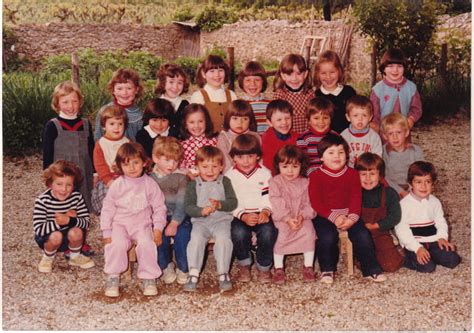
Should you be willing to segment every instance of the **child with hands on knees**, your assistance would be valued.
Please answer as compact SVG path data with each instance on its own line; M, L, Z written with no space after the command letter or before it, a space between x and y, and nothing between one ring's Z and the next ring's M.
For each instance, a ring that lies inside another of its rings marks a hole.
M272 276L270 271L273 261L273 249L278 232L270 217L272 212L268 192L268 182L271 177L270 171L258 163L262 155L260 143L256 136L249 134L242 134L237 137L232 144L230 154L234 161L234 167L227 171L226 175L231 181L238 200L238 205L233 213L234 217L231 231L234 248L234 254L239 263L238 280L242 282L249 282L251 278L251 271L252 257L251 253L252 243L252 232L256 233L257 242L256 257L256 264L259 274L259 280L263 283L270 283Z
M306 157L301 149L293 145L289 145L280 149L275 156L275 176L269 180L269 194L270 202L273 208L272 219L278 231L278 235L273 252L275 270L272 281L277 284L283 284L286 279L283 262L286 254L304 253L304 263L302 271L304 282L311 282L315 280L313 266L316 234L311 221L317 214L311 206L308 193L308 186L309 182L306 177Z
M176 280L178 284L182 284L186 283L188 276L188 266L186 252L187 245L190 239L191 225L189 218L186 217L184 203L187 180L185 175L176 172L183 155L183 149L177 139L172 137L159 137L154 141L153 152L153 162L155 163L151 177L157 182L165 197L165 204L167 208L167 224L165 228L161 246L158 247L158 262L163 273L162 279L166 285L172 283ZM174 250L176 262L176 270L172 258L172 249ZM171 238L175 239L172 247L171 245Z
M84 240L84 235L90 224L90 217L85 203L81 193L74 191L80 184L83 179L80 170L74 163L63 160L58 160L50 165L42 174L48 189L36 198L33 215L33 226L35 234L35 240L43 252L43 256L38 266L38 270L43 273L48 273L52 271L54 261L57 251L70 251L68 265L87 269L95 266L93 261L80 253Z
M400 201L402 214L400 223L394 227L401 244L405 249L405 267L424 273L432 273L438 264L448 268L454 268L460 263L461 259L457 253L454 245L449 240L448 227L440 201L432 193L434 183L437 181L437 173L432 163L421 161L417 161L410 165L408 172L408 181L411 187L410 193Z
M152 296L157 295L156 280L161 274L161 270L158 264L157 251L156 247L162 244L162 231L166 223L166 208L163 194L158 185L146 172L150 169L151 162L147 157L141 145L134 143L125 143L119 148L115 161L117 172L120 176L113 182L104 200L100 223L103 236L105 265L103 271L107 274L105 295L109 297L119 297L119 275L128 268L128 257L127 253L131 246L133 241L136 242L136 249L138 265L137 275L142 281L142 291L145 296Z
M331 50L329 50L322 53L318 58L315 68L314 81L317 88L314 96L328 98L334 104L334 109L331 128L339 134L349 126L349 122L345 115L346 113L346 101L357 93L350 85L344 84L345 80L344 75L344 69L337 53Z
M300 134L306 131L308 126L307 119L305 115L305 108L308 102L315 96L311 86L311 79L309 75L309 69L303 56L296 54L287 54L282 60L275 76L273 100L276 100L280 99L288 102L291 104L293 112L292 116L293 125L293 129L296 133Z
M318 214L313 223L318 239L316 243L316 250L321 271L321 282L328 284L333 283L339 257L338 241L339 237L339 231L347 231L354 248L354 254L361 266L362 275L372 281L379 282L385 281L386 277L382 274L382 270L376 259L373 241L370 233L365 227L360 217L361 213L361 201L362 197L360 179L358 173L353 169L346 166L349 149L347 142L340 135L327 134L317 146L323 163L322 167L311 174L309 178L309 196L313 208Z
M102 112L108 107L114 106L123 108L127 114L128 124L125 134L130 140L135 141L137 132L143 127L142 114L137 104L138 100L143 95L143 86L138 73L131 69L121 68L114 73L107 86L108 90L113 96L114 100L100 109L96 117L94 138L96 142L104 135L103 125L101 125Z
M196 162L199 173L198 177L187 184L185 200L185 211L191 218L192 227L191 236L187 249L187 254L189 270L189 277L184 287L184 291L195 291L197 286L207 244L210 238L214 238L215 242L213 250L216 261L219 287L221 291L227 291L233 288L229 275L233 246L231 238L231 230L232 212L237 206L237 199L230 180L222 174L224 159L223 153L216 147L204 146L196 152Z

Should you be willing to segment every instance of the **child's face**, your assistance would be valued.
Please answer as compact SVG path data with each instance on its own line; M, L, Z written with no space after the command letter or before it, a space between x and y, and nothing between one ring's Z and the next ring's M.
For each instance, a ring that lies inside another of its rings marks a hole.
M197 163L197 167L200 177L205 181L213 181L217 179L217 178L223 170L223 164L219 161L216 159L208 159Z
M300 72L297 65L295 64L293 68L293 70L291 74L280 73L283 80L290 88L295 89L299 89L303 84L308 74L308 71L306 71Z
M159 135L160 134L166 131L169 127L169 123L168 119L164 118L151 118L149 121L149 125L153 132L154 132Z
M66 200L70 196L73 191L74 187L74 177L72 176L66 176L68 175L61 177L53 177L53 180L50 186L53 197L54 197L60 201L62 201Z
M206 72L202 71L202 74L207 84L211 86L216 89L221 87L224 83L225 77L225 70L222 68L214 68L216 69L211 69Z
M375 169L370 169L368 170L360 170L359 173L361 184L363 189L367 190L371 190L377 186L380 182L380 178L381 179L379 170Z
M263 85L263 81L262 77L258 76L246 76L243 80L243 89L248 97L252 98L256 98L257 97L261 94Z
M390 64L386 66L384 71L386 79L390 82L393 83L399 83L403 80L404 70L404 66L400 64Z
M113 94L116 99L118 104L121 105L129 105L133 104L134 101L138 91L138 87L132 82L130 81L125 82L127 83L117 83L114 85Z
M137 178L142 176L145 164L145 163L141 158L137 156L138 157L133 157L129 159L126 161L122 162L121 166L122 172L123 170L124 175L133 178Z
M320 64L319 69L318 76L321 83L324 88L329 91L332 91L337 88L337 87L339 80L339 71L335 65L331 62L324 62Z
M165 96L171 99L173 99L177 97L182 93L184 85L184 79L182 76L178 75L179 76L171 77L166 77L165 88Z
M66 115L71 117L77 115L79 111L80 107L80 100L76 92L74 91L69 94L58 98L58 102L59 110L63 112Z
M313 114L312 114L309 119L309 126L314 130L317 132L323 133L329 130L331 124L331 120L330 116L326 113L322 112L318 112Z
M323 154L321 158L322 161L325 166L333 170L337 170L341 169L345 166L347 158L343 145L338 145L336 146L332 146L326 149Z
M286 162L280 162L279 165L280 174L286 179L290 181L295 179L299 177L301 169L301 163L294 161L292 161L288 163Z
M123 136L125 128L125 124L123 119L121 118L110 118L106 120L104 128L105 132L105 134L109 139L116 140L121 139Z
M178 160L168 157L164 155L157 156L153 155L152 159L155 164L155 167L160 175L165 176L166 176L172 173L177 169L179 164Z
M290 132L292 124L292 118L290 113L284 112L277 110L271 115L271 119L266 121L268 124L280 133L282 134L286 134Z
M249 129L250 119L249 117L245 116L231 116L229 122L229 126L232 131L239 134L243 133Z
M353 107L349 113L348 115L346 112L346 118L351 124L354 129L358 130L362 130L366 128L369 124L372 118L370 111L366 108L357 107Z
M205 132L206 125L205 116L202 112L193 112L187 116L185 124L188 131L192 136L200 136L204 134Z
M423 199L427 198L432 192L433 183L431 175L427 174L429 175L419 176L414 176L414 177L411 183L412 191L415 195Z
M383 134L384 137L387 141L391 148L397 151L401 152L405 150L406 146L406 140L409 135L409 130L399 125L391 125L393 126L388 126L385 130Z
M233 158L234 163L236 164L239 169L246 173L247 173L253 170L256 166L258 162L259 158L257 154L244 154L242 155L235 155Z

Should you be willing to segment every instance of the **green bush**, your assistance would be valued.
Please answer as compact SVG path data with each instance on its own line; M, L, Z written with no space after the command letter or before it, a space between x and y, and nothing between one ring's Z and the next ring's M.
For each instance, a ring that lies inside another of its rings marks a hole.
M196 17L196 22L200 29L205 32L210 32L221 28L225 24L235 23L238 19L237 14L231 9L226 9L214 6L215 5L209 5L204 8Z
M199 58L183 56L179 56L174 62L176 64L180 66L187 75L191 82L195 84L196 72L197 68L199 65L201 61L201 59Z
M182 22L191 20L194 18L194 14L192 12L192 6L190 5L183 5L177 9L173 16L173 20Z

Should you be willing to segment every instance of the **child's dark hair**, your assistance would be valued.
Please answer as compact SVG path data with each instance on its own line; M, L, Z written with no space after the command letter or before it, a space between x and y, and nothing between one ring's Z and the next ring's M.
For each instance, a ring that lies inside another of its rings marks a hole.
M364 153L358 157L355 163L354 169L358 171L369 171L373 169L379 171L380 178L385 177L385 164L382 158L378 155L373 153L367 152L366 152Z
M303 90L306 91L311 89L311 78L309 74L309 69L303 56L298 54L288 54L281 60L279 68L277 71L273 85L274 91L282 88L286 85L282 77L282 73L289 75L294 71L294 66L296 65L299 71L303 72L307 71L308 73L303 84Z
M217 161L220 165L224 165L224 156L222 152L219 148L212 146L203 146L196 151L195 161L196 165L201 162L203 162L207 160L213 160Z
M327 50L320 55L314 69L314 82L317 88L321 87L321 83L319 79L319 75L321 64L329 62L332 63L339 73L338 80L338 84L343 84L345 81L344 69L342 65L341 61L337 53L331 50Z
M119 83L126 83L129 81L133 83L137 87L136 100L142 96L144 90L143 85L138 73L131 69L121 68L114 72L112 77L107 86L108 91L113 95L115 85Z
M232 158L237 155L245 155L256 154L260 159L262 155L262 151L261 147L260 142L257 136L252 134L246 133L248 134L242 134L237 136L233 142L230 149L229 154Z
M127 163L130 159L135 158L139 158L145 163L144 170L147 173L151 171L152 162L146 154L144 149L139 143L133 142L129 142L121 145L117 152L114 169L117 174L124 175L122 167L122 163Z
M258 76L262 78L262 91L260 92L264 92L267 88L268 83L267 78L267 73L263 66L258 62L254 61L248 61L243 68L239 73L238 78L239 87L243 90L244 90L244 84L243 86L244 79L248 76Z
M227 111L224 117L223 129L227 131L230 129L230 120L232 116L241 117L249 117L249 130L254 132L257 130L257 126L255 116L252 108L248 102L244 100L238 99L231 102L228 107Z
M437 181L437 173L435 168L433 164L429 162L423 161L416 161L409 166L407 178L408 183L411 185L413 180L415 176L423 176L430 175L433 183Z
M161 66L159 70L157 71L156 76L157 82L155 88L155 94L160 95L165 93L165 89L166 83L167 78L176 78L180 76L183 78L183 88L182 93L186 93L189 88L189 80L186 74L183 69L179 66L175 64L169 64L169 63Z
M183 110L180 131L182 139L188 139L191 135L186 128L186 121L190 114L197 112L200 112L204 114L205 122L205 131L204 133L206 138L213 138L216 134L213 129L213 124L210 117L209 113L206 107L203 105L195 103L190 103L192 104L187 105L185 109Z
M109 105L104 108L100 114L100 125L103 129L104 128L107 120L113 118L119 118L123 120L124 122L124 129L126 129L128 125L128 117L126 111L122 107L115 105Z
M301 166L300 172L300 176L306 177L306 171L308 164L307 157L305 153L301 149L295 145L286 145L278 150L274 157L274 169L275 175L280 174L279 162L280 163L288 164L293 163L299 163Z
M317 144L317 150L319 155L322 157L325 151L329 148L333 146L337 146L342 145L346 154L346 158L350 157L349 156L349 146L345 139L341 136L337 134L329 133Z
M228 82L229 79L230 69L228 65L223 58L217 55L212 55L212 54L207 56L207 57L198 67L196 75L196 82L201 89L206 84L206 80L201 72L207 73L206 72L212 69L224 69L225 75L224 83Z
M372 103L368 97L360 95L355 95L353 96L347 100L346 107L346 114L350 115L350 113L354 107L356 107L368 110L370 113L370 115L373 115L373 107Z
M292 117L293 113L293 108L289 102L285 100L279 99L271 101L267 106L266 113L266 118L270 121L272 116L275 112L279 111L283 113L289 113Z
M386 51L383 55L380 62L379 69L382 75L386 74L385 73L385 69L388 65L392 64L396 64L403 65L406 70L407 64L407 60L402 50L398 48L391 48Z
M169 101L165 99L159 98L152 98L147 104L144 111L143 116L143 121L144 125L148 125L150 119L154 119L156 118L163 119L167 119L170 123L174 115L174 109L173 104Z
M82 172L79 167L75 164L71 162L64 160L58 160L53 163L47 168L43 172L43 178L46 186L50 187L53 182L55 178L61 177L70 176L74 178L74 187L77 188L82 184L83 180Z
M331 119L333 118L334 110L334 104L328 99L324 97L316 97L312 99L311 99L306 106L305 114L307 119L309 120L312 115L319 113L327 114Z

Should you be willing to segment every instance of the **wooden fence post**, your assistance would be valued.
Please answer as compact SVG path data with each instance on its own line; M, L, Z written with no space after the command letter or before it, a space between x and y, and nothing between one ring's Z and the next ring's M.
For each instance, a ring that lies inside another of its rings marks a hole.
M72 75L72 81L80 87L80 83L79 66L79 59L76 53L77 52L73 52L71 56Z
M373 87L374 86L376 82L377 68L377 49L375 43L372 48L371 57L371 87Z
M234 47L228 47L227 49L229 65L230 69L230 77L229 88L230 90L234 90L235 73L234 58Z
M311 57L310 59L311 47L312 40L310 39L308 39L305 44L305 45L303 49L303 56L306 62L307 68L311 68L310 65Z
M441 46L441 54L439 71L441 78L445 83L446 81L447 71L448 51L448 47L447 43L443 43Z

